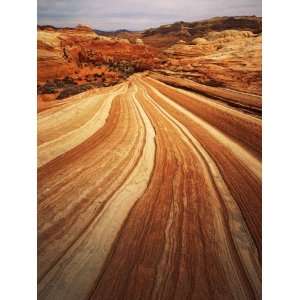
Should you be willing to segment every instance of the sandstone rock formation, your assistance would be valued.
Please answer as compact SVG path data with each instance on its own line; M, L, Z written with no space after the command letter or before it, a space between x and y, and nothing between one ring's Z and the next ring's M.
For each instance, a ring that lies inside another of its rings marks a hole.
M128 81L112 87L89 91L69 98L39 113L38 122L38 298L71 300L96 299L106 300L117 299L257 299L261 297L261 121L259 117L223 103L210 96L192 93L179 88L172 87L148 76L134 75ZM231 97L238 99L242 96L231 92Z
M143 45L139 40L139 45L131 44L128 39L123 39L97 35L94 31L87 26L80 25L75 28L64 28L40 27L38 31L38 39L37 43L38 51L38 93L41 95L48 94L52 94L52 100L60 95L70 95L77 92L83 91L88 88L113 85L123 80L136 71L142 71L156 64L153 59L156 57L155 50ZM70 77L73 82L69 82L64 87L65 77ZM50 97L39 96L40 102ZM64 88L69 90L61 94Z
M136 41L135 41L137 45L144 45L144 43L142 39L138 38L137 37Z
M212 18L207 20L194 22L178 22L171 24L161 26L157 28L152 28L145 31L141 34L145 43L155 47L167 48L174 44L180 40L184 40L190 43L194 39L199 37L203 37L210 32L217 32L226 30L249 31L255 34L261 33L262 28L262 22L261 18L253 16L254 17L220 17Z
M224 39L233 40L241 38L245 38L257 36L250 31L232 30L225 30L223 31L215 32L217 31L209 32L206 36L207 40L212 41L214 41L218 39Z
M261 36L252 33L248 31L227 30L218 32L210 32L202 38L193 40L190 45L176 43L164 51L168 58L162 67L158 71L164 74L170 74L189 79L209 85L217 85L245 92L254 93L258 95L261 94Z
M121 38L117 40L121 41L119 42L130 44L130 41L129 40L124 38Z
M204 38L197 37L199 38L196 38L192 40L192 44L196 45L201 44L206 44L207 42L208 41Z
M261 63L261 17L222 17L199 22L178 22L139 32L123 30L112 32L97 31L83 25L73 28L38 27L38 276L38 296L40 300L52 299L77 300L93 299L98 300L178 299L217 300L222 299L261 300L261 153L262 134Z

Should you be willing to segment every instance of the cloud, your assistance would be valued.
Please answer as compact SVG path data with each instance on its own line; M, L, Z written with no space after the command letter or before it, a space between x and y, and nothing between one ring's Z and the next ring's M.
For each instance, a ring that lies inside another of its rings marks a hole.
M84 0L38 0L38 23L60 26L75 26L79 23L88 24L94 28L106 30L113 30L123 28L134 30L138 30L182 20L188 21L199 20L211 17L218 16L251 15L256 15L261 16L261 0L162 0Z

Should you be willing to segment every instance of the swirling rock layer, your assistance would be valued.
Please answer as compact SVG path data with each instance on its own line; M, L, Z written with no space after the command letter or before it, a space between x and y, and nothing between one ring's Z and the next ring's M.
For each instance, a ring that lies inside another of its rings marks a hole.
M213 97L219 90L198 90L198 94L184 90L179 84L171 86L159 80L156 76L134 75L127 81L113 87L92 90L67 99L40 112L38 119L38 299L240 299L261 299L261 119L255 114L256 110L249 113L238 106L232 106ZM241 94L223 90L221 96L231 102L237 101ZM249 95L242 101L260 108L258 97Z

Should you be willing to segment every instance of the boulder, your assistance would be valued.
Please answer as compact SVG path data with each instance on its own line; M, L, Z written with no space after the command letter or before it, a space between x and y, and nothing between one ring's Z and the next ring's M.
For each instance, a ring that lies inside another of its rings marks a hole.
M129 40L124 38L120 38L118 41L122 43L130 44L130 41Z
M142 39L138 38L135 40L135 43L138 45L144 45L144 43Z
M197 45L203 44L207 44L208 42L205 38L201 38L200 37L196 38L192 40L192 44Z

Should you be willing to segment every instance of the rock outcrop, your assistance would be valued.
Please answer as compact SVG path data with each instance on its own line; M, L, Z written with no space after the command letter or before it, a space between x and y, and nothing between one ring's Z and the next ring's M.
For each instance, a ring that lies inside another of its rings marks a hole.
M242 31L249 31L255 34L261 33L262 27L262 20L260 17L250 16L240 17L217 17L202 21L190 22L178 22L171 24L161 26L157 28L152 28L145 31L142 34L145 43L155 47L167 48L174 44L180 40L184 40L189 43L196 38L200 37L202 38L210 32L218 32L227 30Z
M153 299L220 299L261 300L261 146L262 141L261 60L261 37L259 33L259 19L254 17L213 18L203 22L179 22L140 33L123 31L111 35L97 32L84 25L73 28L40 27L38 31L38 161L38 202L37 248L38 258L38 299L86 300Z
M201 38L200 37L193 39L191 43L195 45L206 44L208 42L205 38Z
M191 41L191 44L177 43L168 48L164 52L168 58L159 71L165 74L174 75L196 81L196 82L213 86L221 86L245 92L257 94L261 94L261 36L248 31L226 30L217 32L212 31L208 33L203 37L199 37Z
M85 92L58 102L55 106L38 114L38 227L38 299L83 300L87 299L108 300L192 299L261 300L261 120L238 109L222 104L213 97L206 97L167 85L146 75L133 75L129 80L116 86Z
M70 77L78 85L86 84L98 86L107 86L115 84L125 79L135 72L146 70L158 63L153 60L158 56L156 50L145 45L141 39L137 39L137 43L133 44L127 39L97 35L91 28L85 25L80 25L75 28L55 28L47 26L38 28L38 38L37 42L38 54L38 90L39 94L48 94L50 90L52 95L60 95L64 87L59 87L53 83L53 80L62 80L66 77ZM65 86L71 93L82 90L76 86L72 87L73 91L70 91L71 86Z
M75 28L56 28L52 26L38 26L38 75L39 93L50 91L53 98L63 91L53 86L50 80L63 80L66 76L71 77L76 84L93 84L97 86L105 86L117 83L125 79L133 73L148 70L154 70L164 74L171 74L175 76L192 80L199 83L214 86L220 86L245 92L261 94L261 35L261 18L253 17L221 17L199 22L178 22L146 30L142 32L132 32L125 30L120 30L112 33L94 30L86 25L79 25Z
M144 43L142 39L138 38L137 38L135 42L137 45L144 45Z

